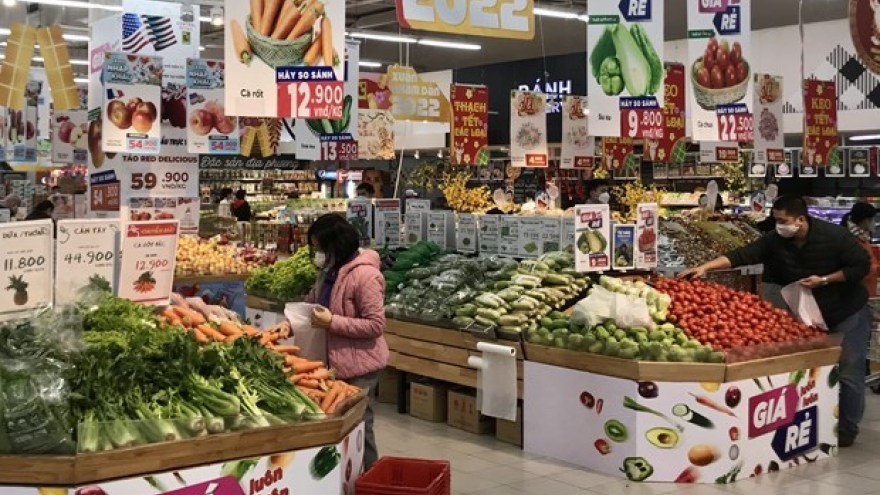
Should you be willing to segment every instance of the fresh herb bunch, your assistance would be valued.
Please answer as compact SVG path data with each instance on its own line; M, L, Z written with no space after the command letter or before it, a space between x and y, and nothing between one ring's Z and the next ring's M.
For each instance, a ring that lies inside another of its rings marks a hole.
M251 274L246 283L246 293L253 295L283 301L290 301L303 296L314 286L317 278L317 270L312 261L310 249L298 249L294 255L287 259L278 262L273 265L255 270Z

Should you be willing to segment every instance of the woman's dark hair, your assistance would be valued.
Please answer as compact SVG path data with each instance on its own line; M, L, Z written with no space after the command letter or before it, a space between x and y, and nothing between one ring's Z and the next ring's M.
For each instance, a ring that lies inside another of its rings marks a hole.
M590 195L594 191L601 187L610 187L610 182L606 180L602 179L592 179L587 184L587 195Z
M240 189L235 194L236 199L240 200L244 200L246 197L246 193L245 191Z
M45 200L35 205L35 206L28 217L39 218L43 217L47 218L51 217L51 212L54 212L55 206L53 202L49 200Z
M361 183L357 186L356 191L358 193L364 193L372 197L375 195L375 188L372 184L368 183Z
M356 229L342 216L335 214L327 214L318 218L310 227L307 234L308 241L310 246L315 246L326 255L333 268L339 268L350 260L358 251L360 247L360 238Z
M228 197L233 194L233 189L229 188L222 188L219 195L218 203L222 201Z
M846 226L849 221L858 224L866 220L873 219L878 213L877 209L871 204L864 202L858 202L853 205L850 212L845 215L842 220L842 225Z

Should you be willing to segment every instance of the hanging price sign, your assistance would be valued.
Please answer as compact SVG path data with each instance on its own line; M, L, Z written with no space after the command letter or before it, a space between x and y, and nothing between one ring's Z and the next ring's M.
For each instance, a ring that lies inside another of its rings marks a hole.
M320 137L321 143L321 160L328 161L354 161L358 160L358 142L352 138L350 134L344 134L342 135L325 135Z
M718 107L717 113L719 140L726 142L750 142L754 141L754 123L753 114L743 105L733 105L725 107Z
M79 296L91 289L112 291L113 287L115 270L117 262L119 225L119 220L72 220L58 221L56 269L55 296L55 304L61 305L75 302Z
M278 116L283 118L340 120L343 116L343 106L345 94L344 81L338 81L334 72L331 68L283 67L276 69L276 78L278 109Z
M647 100L639 98L621 98L620 102L621 110L621 137L658 140L663 138L665 133L665 120L663 109L659 107L656 100Z
M167 304L171 295L179 230L179 221L145 222L133 222L127 223L121 239L123 259L120 270L117 295L135 302L153 304Z
M17 222L0 224L0 280L7 289L0 301L0 315L23 311L52 304L52 293L53 225L51 219L31 222Z

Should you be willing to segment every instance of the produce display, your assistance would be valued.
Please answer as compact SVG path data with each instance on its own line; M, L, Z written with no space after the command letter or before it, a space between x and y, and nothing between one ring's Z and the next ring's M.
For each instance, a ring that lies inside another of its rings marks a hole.
M293 256L269 266L253 270L245 285L246 294L274 300L287 302L302 298L309 292L316 282L317 270L313 263L309 249L299 249Z
M179 277L194 276L236 275L247 274L258 268L273 264L277 259L277 254L247 246L239 247L231 243L225 235L218 235L208 239L188 236L180 237L176 257L175 275Z
M670 295L672 300L668 317L669 321L681 327L689 337L726 352L729 361L734 360L740 361L827 347L829 342L825 332L797 322L787 311L776 308L756 295L737 291L711 282L661 279L656 282L657 289Z
M417 243L409 248L402 251L395 255L392 253L387 253L388 256L393 257L393 262L386 270L383 266L383 273L386 284L386 296L390 296L396 294L400 289L401 284L409 280L408 272L412 269L428 265L445 252L436 244L425 241Z
M747 244L758 238L761 234L740 219L730 218L723 221L689 221L681 219L666 220L660 221L659 263L661 267L672 268L680 268L699 265L712 260L719 255Z

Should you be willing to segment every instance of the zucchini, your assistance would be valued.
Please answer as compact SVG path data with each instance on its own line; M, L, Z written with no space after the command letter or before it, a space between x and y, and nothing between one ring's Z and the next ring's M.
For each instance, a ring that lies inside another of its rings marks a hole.
M477 316L485 318L494 322L498 321L502 316L498 311L488 308L479 308L476 312Z

